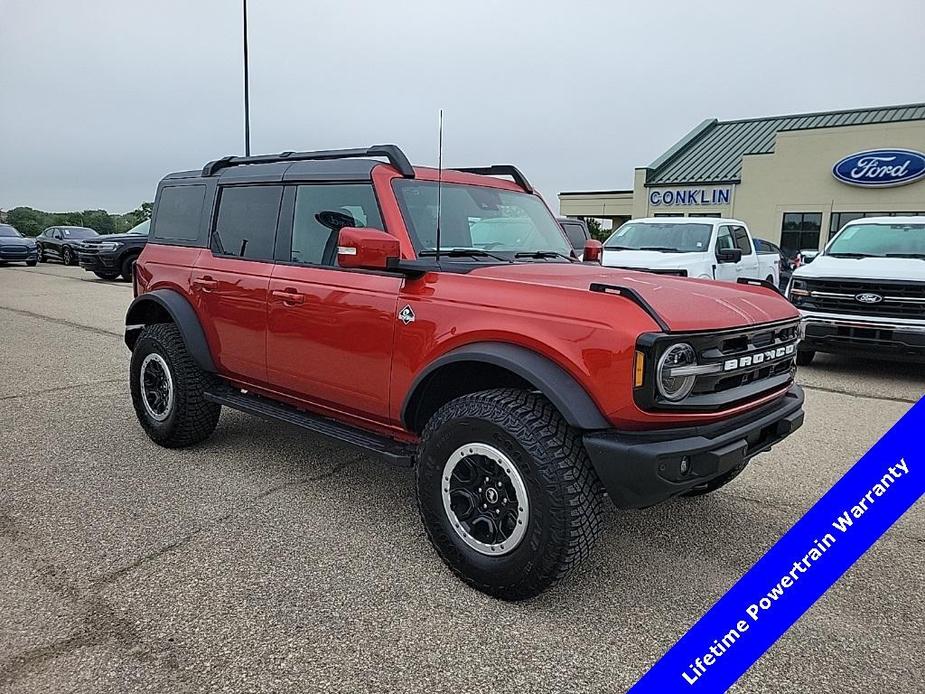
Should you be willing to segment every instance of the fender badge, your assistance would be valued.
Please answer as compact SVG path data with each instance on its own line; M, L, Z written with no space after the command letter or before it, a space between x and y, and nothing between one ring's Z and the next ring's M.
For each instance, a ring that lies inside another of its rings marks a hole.
M408 325L415 321L415 315L410 305L407 305L403 308L402 308L398 314L398 318L404 325Z

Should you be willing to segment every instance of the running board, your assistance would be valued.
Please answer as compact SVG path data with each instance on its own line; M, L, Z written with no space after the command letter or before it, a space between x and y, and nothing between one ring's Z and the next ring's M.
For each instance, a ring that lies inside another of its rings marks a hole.
M402 467L411 467L414 463L414 447L370 432L263 397L230 388L221 388L204 394L209 401L269 420L288 423L379 456L386 463Z

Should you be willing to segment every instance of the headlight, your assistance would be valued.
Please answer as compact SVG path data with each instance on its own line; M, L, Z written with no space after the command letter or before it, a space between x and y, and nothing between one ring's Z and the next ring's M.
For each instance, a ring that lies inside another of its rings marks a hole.
M105 252L109 252L117 250L122 244L118 242L104 242L99 244L98 244L97 248L101 251Z
M799 300L810 295L806 288L806 282L803 280L795 277L790 280L787 292L787 298L794 300Z
M657 386L660 393L664 398L670 401L677 401L686 397L692 390L698 370L696 354L692 346L685 343L679 343L671 346L661 356L658 363L656 377Z

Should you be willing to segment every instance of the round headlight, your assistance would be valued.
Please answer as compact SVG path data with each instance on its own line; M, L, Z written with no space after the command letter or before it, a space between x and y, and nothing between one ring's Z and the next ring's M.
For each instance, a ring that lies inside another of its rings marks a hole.
M663 354L659 360L657 368L657 386L660 393L664 398L670 401L677 401L686 397L691 391L694 385L695 375L680 375L675 372L685 367L692 367L697 363L695 350L687 343L678 343L668 348Z

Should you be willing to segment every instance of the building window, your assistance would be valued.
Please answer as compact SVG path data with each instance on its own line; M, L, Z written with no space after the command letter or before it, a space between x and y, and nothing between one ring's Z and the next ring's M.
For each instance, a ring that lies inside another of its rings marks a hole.
M657 217L684 217L683 213L656 213L652 216Z
M815 250L819 247L822 213L784 213L781 234L781 248L791 252L797 252L803 250Z
M700 212L696 213L691 213L687 216L692 217L709 217L720 218L724 215L718 212Z
M833 212L831 216L829 236L830 241L835 235L845 224L858 219L870 217L891 216L920 216L924 214L923 212Z

